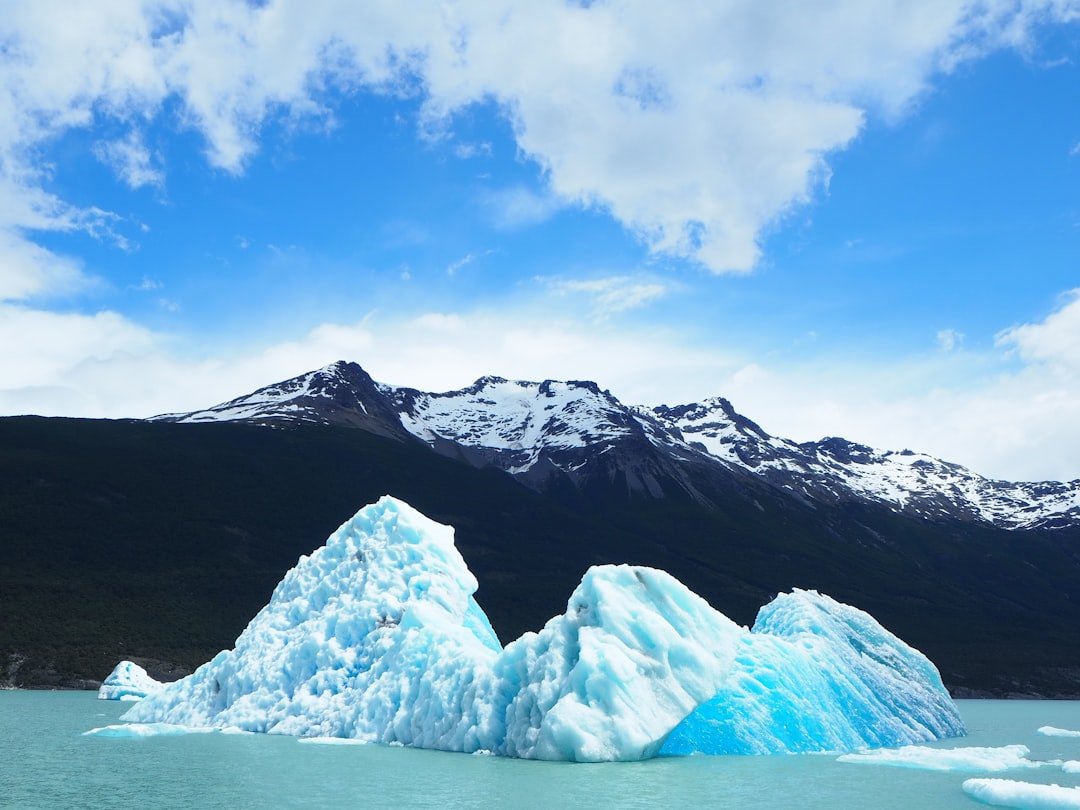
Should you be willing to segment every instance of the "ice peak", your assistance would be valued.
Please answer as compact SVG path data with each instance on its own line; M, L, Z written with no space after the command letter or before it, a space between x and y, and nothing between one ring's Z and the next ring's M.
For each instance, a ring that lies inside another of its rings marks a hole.
M146 670L129 660L121 660L103 682L98 693L98 699L128 701L139 700L161 689L163 684L150 677Z
M454 544L454 529L429 519L405 502L385 494L377 501L361 509L328 538L324 546L300 562L281 583L271 602L286 601L316 589L324 601L351 594L351 598L370 599L391 607L385 617L401 614L407 604L416 601L430 602L451 615L464 616L468 600L476 591L477 583Z

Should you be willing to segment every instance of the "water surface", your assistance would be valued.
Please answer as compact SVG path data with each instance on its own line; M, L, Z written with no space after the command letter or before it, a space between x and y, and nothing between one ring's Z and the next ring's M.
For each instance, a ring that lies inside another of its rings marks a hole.
M651 808L658 806L756 808L886 808L978 808L959 788L964 779L977 774L926 771L838 763L833 755L662 758L640 763L589 764L542 763L372 745L334 746L301 744L291 738L262 735L203 734L142 739L85 737L80 732L116 722L130 704L96 700L93 692L0 692L0 807L48 807L415 807L424 808L489 807L546 808L565 806ZM1080 730L1080 701L957 701L970 732L968 737L934 744L943 747L1027 744L1032 759L1080 760L1080 738L1043 737L1035 731L1045 725ZM1080 786L1080 775L1064 774L1059 767L1046 766L990 776Z

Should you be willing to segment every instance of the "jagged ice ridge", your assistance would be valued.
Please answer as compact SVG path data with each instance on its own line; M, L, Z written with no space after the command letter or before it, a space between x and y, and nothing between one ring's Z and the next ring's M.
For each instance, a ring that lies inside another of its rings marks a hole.
M764 608L752 632L736 624L665 572L640 566L599 566L589 569L569 599L566 612L503 648L475 599L477 583L454 545L452 528L435 523L401 501L388 497L364 508L286 574L269 601L238 638L234 650L223 651L193 674L149 696L123 715L127 722L222 728L310 737L339 737L446 750L554 760L637 760L663 753L771 753L851 749L920 742L964 733L962 722L933 665L862 612L809 590L782 595Z

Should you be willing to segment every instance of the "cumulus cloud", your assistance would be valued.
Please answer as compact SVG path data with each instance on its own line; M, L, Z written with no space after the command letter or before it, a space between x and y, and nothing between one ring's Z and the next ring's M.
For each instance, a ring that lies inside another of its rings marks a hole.
M476 103L492 103L510 120L520 153L540 166L549 194L508 209L507 223L527 223L551 214L553 202L599 207L636 233L651 250L693 259L714 272L750 270L758 259L760 232L823 190L829 175L828 156L851 142L870 114L896 118L920 96L936 74L999 47L1027 47L1035 25L1077 19L1077 0L872 0L766 4L745 0L681 4L678 9L622 0L591 4L462 0L415 9L394 2L190 0L113 0L81 6L45 0L9 5L0 21L0 226L10 240L31 239L33 228L92 227L94 218L40 192L39 148L57 134L107 118L127 128L127 135L97 149L128 185L159 185L163 178L137 133L167 108L203 137L210 165L239 174L256 150L267 118L333 124L333 92L371 91L416 98L423 104L423 131L432 138L452 128L455 114Z
M1026 362L1045 366L1060 374L1071 375L1080 374L1080 287L1063 295L1061 305L1045 320L1037 323L1017 325L1002 331L996 337L996 344L1016 351Z

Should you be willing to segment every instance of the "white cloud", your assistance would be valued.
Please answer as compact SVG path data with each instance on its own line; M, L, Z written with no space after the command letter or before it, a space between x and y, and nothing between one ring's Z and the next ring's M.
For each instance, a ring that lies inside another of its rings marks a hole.
M596 313L603 317L639 308L668 294L670 290L668 286L655 280L637 279L627 276L611 276L603 278L582 280L569 280L555 279L547 280L548 288L557 295L585 295L592 299Z
M1080 374L1076 364L1080 300L1074 294L1044 320L1015 327L1003 332L1002 346L1018 355L1020 367L1012 367L1003 351L934 353L888 361L827 358L791 365L751 356L741 349L706 344L682 332L637 324L627 329L602 319L574 320L544 302L474 311L374 314L355 324L325 324L291 340L193 359L179 351L177 339L151 332L110 312L92 316L59 315L0 305L0 344L20 346L21 351L0 356L0 413L32 412L57 415L122 417L201 408L339 359L357 360L378 380L436 391L458 388L487 373L527 379L593 379L629 404L684 403L721 394L772 434L805 441L833 434L887 449L911 448L964 464L985 475L1014 479L1077 478L1080 441Z
M269 118L332 123L331 89L411 95L422 103L426 131L450 130L461 110L489 102L510 120L520 155L541 167L543 191L518 186L491 193L492 215L503 228L541 222L569 203L605 209L656 251L690 258L717 272L749 270L758 259L760 233L826 188L829 155L851 143L870 117L897 118L920 99L938 74L999 47L1031 48L1033 26L1079 18L1076 0L836 0L826 3L694 2L672 7L621 0L580 6L555 0L521 3L462 0L417 9L389 0L249 3L232 0L104 0L90 5L41 0L6 4L0 27L0 302L66 293L92 282L77 261L51 253L32 239L41 230L81 231L125 245L116 215L91 207L79 208L45 191L42 149L65 131L108 119L130 154L99 146L130 184L153 183L159 171L138 136L169 109L204 138L208 163L226 172L242 173ZM445 313L437 317L321 327L294 341L209 360L184 360L169 339L111 313L82 317L0 305L0 345L19 347L0 363L0 408L103 416L197 407L342 357L355 357L384 379L435 388L458 386L484 373L595 378L632 402L728 393L742 410L781 435L809 438L836 432L884 446L912 445L1002 475L1076 475L1078 406L1076 296L1043 321L1009 328L997 340L1023 364L986 382L960 382L972 352L951 352L900 364L826 364L816 369L787 369L656 329L625 334L604 321L586 325L531 311ZM571 289L614 311L644 304L662 293L648 282L630 282L605 289ZM897 379L935 379L941 387L927 395Z
M93 151L95 156L131 188L135 189L148 185L160 188L164 185L164 172L153 165L153 159L143 140L142 135L136 130L132 130L126 138L113 141L100 141L94 144Z
M468 142L460 143L455 146L453 152L456 157L463 160L484 156L490 156L492 152L492 148L491 143L485 141L476 143Z
M0 26L0 230L20 240L33 228L92 228L105 212L81 212L41 192L38 149L57 134L107 117L127 127L128 135L98 150L132 186L163 182L137 132L167 107L203 136L210 165L239 174L259 145L260 131L268 118L333 124L330 89L411 95L423 100L425 132L448 131L458 111L492 101L510 119L520 153L541 166L551 197L518 195L502 217L508 227L539 221L566 203L600 207L631 229L654 251L692 258L715 272L748 270L758 261L760 232L822 191L829 175L827 156L851 143L870 114L896 118L921 96L936 74L999 47L1029 48L1035 25L1078 19L1077 0L833 0L827 3L694 2L670 7L622 0L592 4L463 0L417 9L386 0L367 3L215 0L113 0L80 6L53 0L7 5Z
M452 277L460 270L481 258L491 255L494 251L489 249L476 253L470 252L449 264L446 268L446 274Z
M999 333L996 338L997 345L1015 350L1026 363L1042 365L1064 375L1080 375L1080 287L1062 295L1062 302L1058 309L1041 322L1014 326Z
M501 229L511 230L536 225L546 221L556 214L564 204L551 193L539 193L523 186L513 186L506 188L487 191L481 195L480 200L494 225Z
M16 234L0 228L0 301L22 300L47 293L71 292L85 287L91 282L84 274L80 264L75 260L59 256Z
M960 347L966 336L957 330L950 328L938 330L936 337L937 343L940 350L944 352L951 352Z
M0 362L0 378L4 387L0 397L5 414L13 412L8 399L14 393L29 407L29 412L88 415L83 406L86 397L95 397L104 383L82 384L75 402L34 402L27 390L64 387L65 377L89 363L124 361L156 349L164 342L148 330L113 312L106 311L91 315L53 313L0 303L0 346L18 347L18 351L5 351Z

